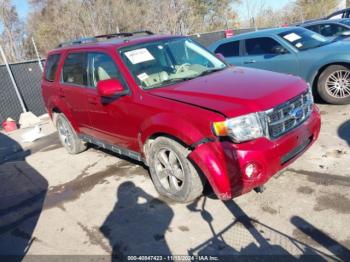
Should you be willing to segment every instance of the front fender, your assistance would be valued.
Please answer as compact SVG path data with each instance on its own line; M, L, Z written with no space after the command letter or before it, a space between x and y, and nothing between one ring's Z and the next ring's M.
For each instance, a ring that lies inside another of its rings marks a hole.
M317 75L319 74L320 70L328 65L335 64L350 64L350 58L348 59L344 59L344 55L339 55L341 54L337 55L328 56L325 58L321 60L317 61L318 62L314 64L308 72L305 79L312 87L313 85Z
M147 119L142 123L138 139L141 150L142 151L143 146L147 140L149 138L156 134L166 134L174 137L178 139L184 143L189 146L194 143L207 136L214 136L211 134L204 134L195 126L188 121L173 114L165 113L161 113L150 117L152 118Z

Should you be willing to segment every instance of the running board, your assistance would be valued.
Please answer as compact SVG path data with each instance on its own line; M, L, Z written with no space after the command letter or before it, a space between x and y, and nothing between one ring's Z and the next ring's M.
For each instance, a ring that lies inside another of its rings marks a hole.
M132 159L142 162L144 162L144 160L141 155L140 153L127 149L123 147L117 146L109 143L102 140L97 139L94 137L85 134L81 134L80 133L79 138L85 142L93 144L101 148L111 151L120 155L126 156Z

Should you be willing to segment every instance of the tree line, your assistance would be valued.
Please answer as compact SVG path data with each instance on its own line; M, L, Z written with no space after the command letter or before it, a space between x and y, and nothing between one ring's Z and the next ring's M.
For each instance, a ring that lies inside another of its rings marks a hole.
M13 62L33 58L35 54L31 39L34 38L41 56L45 57L47 52L62 42L72 39L109 33L145 30L150 30L156 33L189 34L222 30L227 28L250 27L270 27L325 16L339 6L339 0L296 0L281 9L275 10L267 6L266 0L58 0L27 0L30 7L26 21L22 21L19 17L15 6L12 0L0 0L0 25L1 35L0 44L4 49L9 61ZM247 14L242 17L242 13Z

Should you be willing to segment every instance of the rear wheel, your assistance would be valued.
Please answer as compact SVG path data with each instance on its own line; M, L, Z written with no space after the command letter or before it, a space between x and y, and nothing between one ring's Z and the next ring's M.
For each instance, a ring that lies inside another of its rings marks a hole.
M201 195L203 191L203 181L191 162L187 158L188 150L176 141L163 137L159 137L153 142L149 151L149 157L148 157L151 176L157 190L160 194L177 201L182 202L188 202L193 200Z
M55 116L55 122L56 126L59 136L59 138L62 144L70 154L77 154L85 150L86 150L86 145L81 140L76 133L66 117L62 114L61 113L56 115Z
M319 78L318 83L317 89L319 94L323 100L329 103L334 104L346 104L350 103L350 69L344 66L338 65L333 65L326 68L321 74Z

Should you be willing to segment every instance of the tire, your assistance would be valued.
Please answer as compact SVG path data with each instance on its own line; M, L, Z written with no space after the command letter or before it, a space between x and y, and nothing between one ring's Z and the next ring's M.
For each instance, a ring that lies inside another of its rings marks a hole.
M158 137L152 144L148 154L149 166L152 179L157 191L162 195L179 202L189 202L202 195L203 192L204 182L191 162L187 158L189 151L179 143L171 139L163 137Z
M323 100L328 103L333 104L341 105L342 104L350 104L350 69L347 67L339 65L331 65L324 70L320 75L317 84L317 89L318 93Z
M70 154L77 154L83 152L87 148L85 143L82 142L66 117L61 113L55 115L54 120L55 126L56 126L61 143Z

